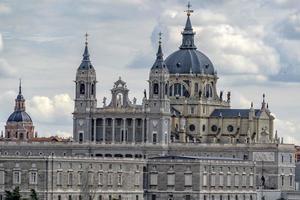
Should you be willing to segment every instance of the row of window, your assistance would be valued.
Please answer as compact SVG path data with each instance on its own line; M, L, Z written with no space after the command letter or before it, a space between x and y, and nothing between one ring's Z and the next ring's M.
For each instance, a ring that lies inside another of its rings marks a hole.
M102 200L106 199L111 200L122 200L122 195L99 195L95 197L94 197L90 195L88 198L88 200ZM77 196L73 195L68 195L67 198L67 200L83 200L83 196L82 195L78 195L78 199L77 197L76 199ZM58 195L57 198L57 200L63 200L62 195ZM139 195L135 195L135 200L139 200ZM0 200L2 200L1 198Z
M96 185L102 186L106 185L109 186L113 186L114 184L114 180L117 180L117 185L122 187L123 183L123 173L120 172L116 173L111 172L105 173L100 172L95 174L94 172L85 172L81 171L76 173L72 172L67 172L67 183L65 183L69 186L80 185L93 185L98 184ZM57 173L57 178L56 182L58 186L62 186L65 179L64 180L63 172L59 171ZM134 185L139 187L140 183L140 173L135 173L134 176Z
M219 194L221 195L203 195L203 200L247 200L245 199L254 200L253 195L247 195L245 194L239 197L239 195L225 195ZM184 200L190 200L192 199L191 195L185 195L184 198ZM151 196L151 200L155 200L157 199L157 195L156 194L152 194ZM172 194L170 194L167 199L169 200L173 200L175 199ZM249 198L246 197L248 196Z
M29 179L29 184L32 185L36 185L38 182L38 172L34 171L30 171L28 175ZM13 171L12 180L13 180L13 184L17 184L18 185L22 183L22 175L21 171ZM4 171L0 171L0 185L4 185L5 183L5 173Z
M211 186L209 187L214 187L218 185L220 187L226 186L229 187L233 186L238 187L240 186L245 187L250 186L248 187L253 187L254 185L254 175L252 174L248 175L244 174L241 175L237 174L231 175L233 174L222 175L224 174L210 174L204 173L202 177L203 177L202 186L204 187ZM150 178L150 185L153 186L157 186L159 181L158 180L158 173L151 173ZM185 187L192 186L192 174L185 174L184 177L184 185ZM173 174L167 174L167 185L170 186L174 186L175 184L175 173L171 173ZM218 184L217 182L218 179Z

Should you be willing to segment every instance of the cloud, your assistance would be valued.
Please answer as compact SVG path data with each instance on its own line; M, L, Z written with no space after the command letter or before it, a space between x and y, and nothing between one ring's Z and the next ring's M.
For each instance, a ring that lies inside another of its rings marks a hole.
M300 137L298 133L299 129L300 131L300 126L297 122L289 120L275 119L274 123L275 125L275 130L279 131L278 132L279 137L283 137L284 138L284 142L287 143L300 145Z
M281 22L279 23L278 27L276 27L279 33L285 38L292 40L299 40L300 38L300 11L297 12L292 14L291 14L287 17Z
M35 121L43 123L56 124L61 124L65 123L70 124L72 117L71 112L72 114L73 108L73 102L71 98L68 94L61 94L57 95L53 96L55 97L50 98L46 96L34 96L32 99L28 100L28 111L32 116L32 117Z
M16 75L16 70L8 64L8 63L4 58L0 58L0 77L3 78L8 78L15 77Z
M0 4L0 14L7 14L11 13L11 9L8 5L4 4Z

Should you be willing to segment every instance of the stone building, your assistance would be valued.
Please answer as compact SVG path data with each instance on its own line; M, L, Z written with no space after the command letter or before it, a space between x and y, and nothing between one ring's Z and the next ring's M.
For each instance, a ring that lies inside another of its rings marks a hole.
M222 90L218 93L217 85L218 75L210 59L197 49L191 19L192 10L188 6L186 23L182 35L182 43L176 51L164 59L161 39L159 40L157 54L153 65L149 65L148 92L144 90L144 97L140 106L135 98L131 99L126 82L120 78L114 82L110 98L103 97L102 106L98 106L96 97L97 87L96 69L92 64L86 40L82 62L76 71L75 88L75 105L73 115L73 140L66 140L59 142L51 140L0 140L0 194L2 198L5 189L21 186L25 195L31 187L36 188L41 198L54 200L89 199L105 200L120 199L177 200L181 199L220 200L255 200L262 197L272 200L271 196L292 193L295 197L295 148L293 144L285 144L278 137L274 129L274 120L264 94L260 107L255 109L252 103L247 110L231 108L231 93L228 91L225 98ZM82 197L78 175L82 171L93 174L98 184L88 184L88 191L93 185L93 192L84 192L89 195ZM35 169L41 173L38 177L38 184L28 184L30 180L28 173ZM16 106L24 115L25 109L23 97L16 101ZM97 178L102 171L104 177L102 186ZM14 178L21 180L24 185L14 182ZM139 185L134 177L139 172ZM108 179L111 170L113 175ZM15 176L14 171L20 171Z
M20 82L19 89L19 93L15 101L15 106L14 111L9 117L6 123L5 130L5 138L11 140L29 140L34 137L34 128L32 120L28 113L26 112L25 101L24 97L23 97L22 93L21 80Z

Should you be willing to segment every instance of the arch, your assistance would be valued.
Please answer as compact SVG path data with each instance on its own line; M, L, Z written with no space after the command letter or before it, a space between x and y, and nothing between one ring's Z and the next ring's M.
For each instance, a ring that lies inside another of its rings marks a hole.
M125 157L128 158L133 158L133 155L131 154L126 154Z
M105 154L105 157L112 157L112 154Z
M190 96L189 92L187 88L188 88L188 85L185 83L177 83L179 82L175 83L169 87L169 96L183 96L188 97Z
M123 155L121 154L115 154L114 157L117 158L123 158Z

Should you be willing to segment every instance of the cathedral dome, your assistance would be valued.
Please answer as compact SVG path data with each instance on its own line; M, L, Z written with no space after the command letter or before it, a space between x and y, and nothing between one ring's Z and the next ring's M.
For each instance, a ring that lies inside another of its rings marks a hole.
M168 68L170 74L187 74L192 73L201 74L199 73L214 75L214 68L212 63L208 57L201 52L195 49L179 49L179 50L175 52L168 56L165 62Z
M18 111L13 112L9 117L7 121L8 122L32 122L32 120L28 113L24 112L26 111L16 110Z
M191 22L190 17L192 10L188 9L187 12L187 20L184 29L182 33L182 43L178 50L167 57L165 62L168 68L170 74L187 74L192 73L199 74L203 73L204 74L214 75L215 73L213 65L209 58L201 52L197 50L197 48L194 42L194 37L195 33L192 26Z

